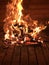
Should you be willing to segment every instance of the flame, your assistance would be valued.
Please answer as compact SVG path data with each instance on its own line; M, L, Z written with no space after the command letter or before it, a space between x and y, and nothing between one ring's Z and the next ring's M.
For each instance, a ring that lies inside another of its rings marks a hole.
M39 26L41 27L36 27L35 30L34 28L32 33L30 33L33 38L35 39L38 33L39 35L40 31L44 30L47 26Z
M9 39L9 31L8 29L5 35L5 40L8 39Z
M5 41L7 39L11 40L11 42L12 44L17 42L18 40L19 42L19 37L23 36L21 35L24 34L22 35L28 34L33 37L34 41L36 37L39 33L41 33L39 32L43 30L48 26L40 25L42 26L38 26L38 21L36 20L32 20L30 17L29 17L31 21L33 21L33 24L27 24L29 23L25 20L22 19L26 17L23 17L22 9L23 10L22 4L23 0L17 0L19 1L13 0L12 1L12 3L7 3L9 4L5 7L7 7L7 11L6 18L4 20L5 24L4 25L5 39L4 37ZM23 41L22 39L21 42L22 43L26 40L26 36ZM30 25L30 30L31 28L32 32L29 32L29 28L28 28ZM26 18L27 20L28 15ZM48 23L49 23L49 22L48 21ZM22 31L23 31L23 32L22 33ZM39 40L38 39L38 41L39 41ZM42 42L43 42L43 41L42 40Z
M17 20L20 24L21 20L22 15L23 16L22 12L23 8L21 4L23 0L18 0L17 8L18 12L18 20Z

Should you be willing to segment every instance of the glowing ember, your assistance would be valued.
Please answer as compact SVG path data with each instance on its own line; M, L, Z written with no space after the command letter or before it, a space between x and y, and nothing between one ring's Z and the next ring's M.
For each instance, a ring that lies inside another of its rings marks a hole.
M49 25L49 20L48 23Z
M30 41L30 37L34 39L32 40L36 40L37 35L41 32L40 31L44 30L44 29L47 27L43 25L39 26L38 25L38 21L36 20L33 21L32 19L33 23L31 26L31 24L27 24L29 23L25 20L22 19L25 19L25 17L23 17L22 9L23 10L22 4L23 0L17 0L19 1L13 0L12 1L12 3L8 3L7 7L6 5L7 9L7 12L6 17L4 21L5 22L4 26L5 38L3 39L7 40L5 39L11 40L12 45L13 44L17 42L19 43L19 42L23 44L25 41ZM42 43L44 42L42 41L41 41ZM38 41L40 41L39 39ZM28 18L26 18L26 19L27 19Z

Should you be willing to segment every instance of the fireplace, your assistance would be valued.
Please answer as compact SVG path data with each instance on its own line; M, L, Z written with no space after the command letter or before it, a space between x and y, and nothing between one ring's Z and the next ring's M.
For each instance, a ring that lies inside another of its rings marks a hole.
M0 0L0 18L1 16L0 21L0 65L49 65L49 1L47 0ZM15 17L16 15L16 19ZM18 7L20 8L17 8Z

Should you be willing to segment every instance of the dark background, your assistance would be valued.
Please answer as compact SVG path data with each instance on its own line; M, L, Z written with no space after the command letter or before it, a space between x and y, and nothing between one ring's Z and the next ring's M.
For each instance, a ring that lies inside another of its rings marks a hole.
M29 14L30 14L30 15L32 19L43 20L49 20L49 0L23 0L23 4L22 4L24 8L24 11L26 15ZM3 20L5 17L6 10L6 6L8 2L12 2L9 0L0 0L0 34L2 30L3 32L3 24L4 26Z

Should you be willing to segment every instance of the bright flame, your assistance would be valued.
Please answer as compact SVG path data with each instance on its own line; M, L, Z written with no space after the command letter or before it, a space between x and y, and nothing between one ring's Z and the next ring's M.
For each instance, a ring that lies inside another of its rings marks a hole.
M8 3L7 7L6 5L7 9L7 12L6 17L4 21L5 22L4 27L5 37L5 41L7 39L11 40L11 42L12 44L17 42L18 40L19 42L19 38L22 37L23 39L23 35L24 37L24 40L21 40L21 44L22 43L26 40L26 37L24 35L29 34L29 35L33 37L34 41L37 35L38 35L40 31L44 30L44 29L47 27L43 25L39 26L38 25L38 21L37 20L31 20L31 18L29 17L31 21L33 21L33 24L29 25L31 24L27 24L29 23L25 20L22 19L26 17L23 17L22 9L23 10L22 4L23 0L17 0L19 1L13 0L12 1L12 3ZM31 28L32 32L29 32L29 31ZM27 20L28 15L26 18ZM29 28L30 25L30 29ZM48 21L48 23L49 23L49 22Z
M44 30L47 26L41 26L39 27L35 27L37 28L33 29L33 33L30 33L33 38L35 39L36 37L40 32L40 31Z
M5 40L8 39L9 39L9 30L8 30L5 35Z
M18 20L16 20L20 23L22 20L21 19L23 15L22 12L23 8L22 5L21 5L23 0L18 0L17 8L18 12Z

